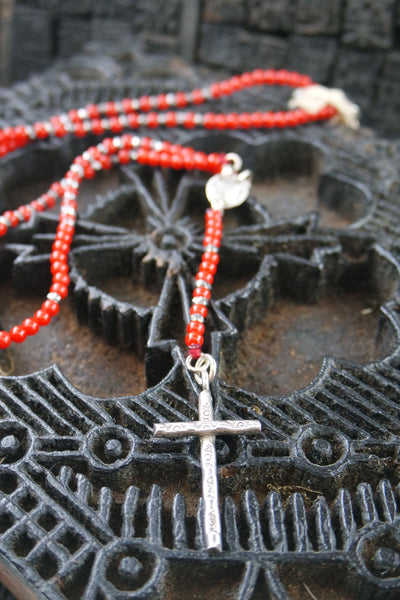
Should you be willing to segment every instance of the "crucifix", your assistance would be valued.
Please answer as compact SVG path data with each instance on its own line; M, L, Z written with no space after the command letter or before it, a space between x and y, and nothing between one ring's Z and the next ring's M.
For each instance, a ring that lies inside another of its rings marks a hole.
M202 354L193 367L189 359L187 363L188 368L196 373L196 380L201 384L203 388L198 397L198 408L199 420L190 422L173 422L154 424L154 437L181 437L196 435L200 437L200 458L202 474L202 492L204 515L204 530L207 550L222 550L221 522L220 518L218 498L217 464L215 443L216 435L253 434L261 433L261 423L257 420L213 420L213 402L208 383L214 378L216 369L215 360L210 355Z

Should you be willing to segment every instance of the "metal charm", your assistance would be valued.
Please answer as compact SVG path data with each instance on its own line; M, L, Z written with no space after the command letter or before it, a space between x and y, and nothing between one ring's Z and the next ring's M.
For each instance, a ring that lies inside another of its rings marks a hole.
M213 378L216 370L215 360L210 355L202 355L194 367L190 365L191 356L187 362L190 369L195 372L196 380L201 380L203 388L199 395L198 402L199 420L192 422L174 422L154 424L154 437L182 437L190 435L198 435L200 439L200 457L202 473L202 492L204 511L204 529L207 550L222 550L221 522L220 518L218 496L217 464L215 442L216 435L225 434L256 434L261 432L261 423L257 420L240 421L236 420L217 421L213 419L213 405L209 385Z
M226 155L228 163L222 168L221 172L211 177L206 184L205 192L211 206L215 210L223 210L239 206L248 198L251 188L251 172L248 170L240 171L242 164L241 158L236 153L230 153Z

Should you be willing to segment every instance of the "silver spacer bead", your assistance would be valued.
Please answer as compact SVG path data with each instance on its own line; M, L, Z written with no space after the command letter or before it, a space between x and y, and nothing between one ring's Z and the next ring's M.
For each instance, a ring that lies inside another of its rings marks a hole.
M120 101L114 101L114 106L117 112L122 112L123 109L122 104Z
M185 120L186 114L186 113L181 111L175 113L176 115L176 121L178 125L183 125Z
M128 117L123 114L118 117L120 123L124 128L129 127L129 121Z
M147 124L147 115L145 114L139 114L138 117L138 124L142 126Z
M130 155L131 160L136 161L138 156L138 153L136 151L132 151L131 150Z
M20 223L24 222L25 220L24 216L17 210L15 210L13 214L17 217Z
M149 103L151 108L157 108L158 106L158 101L157 96L151 95L149 97Z
M53 133L54 133L54 129L51 123L49 122L44 122L43 125L45 129L49 135Z
M87 119L89 115L88 114L87 110L84 108L80 108L77 110L77 114L80 119L83 120Z
M120 137L118 136L113 138L113 144L115 148L120 149L122 148L122 141Z
M100 143L95 147L103 154L108 154L108 149L101 143Z
M8 227L11 227L11 222L8 218L1 216L0 217L0 223Z
M191 315L190 319L191 321L195 321L199 322L204 323L204 317L198 313L195 313Z
M110 123L109 119L101 119L101 125L105 130L110 129Z
M74 227L76 226L76 222L75 219L71 218L66 218L61 221L64 223L70 225Z
M158 116L158 124L161 126L166 124L166 114L164 113L159 113Z
M161 152L163 148L163 142L159 140L153 140L151 144L152 148L158 152Z
M73 216L76 216L76 210L71 206L66 206L62 205L60 211L61 209L61 213L66 214Z
M92 126L90 122L91 121L82 121L83 129L87 132L91 131L92 130Z
M58 304L60 303L62 299L60 295L54 292L49 292L46 297L49 300L57 302Z
M219 247L216 246L211 244L207 244L209 245L204 246L204 252L211 252L218 253L219 251Z
M208 305L208 300L202 296L196 296L192 298L192 304L202 304L206 306Z
M36 138L36 133L32 126L28 125L25 125L24 130L25 128L25 132L31 140L37 139Z
M173 93L167 93L165 99L166 103L170 106L171 106L175 105L176 101L175 98L175 94Z
M62 181L62 185L66 185L75 189L77 189L79 188L79 184L76 180L68 178L64 178Z
M140 145L141 143L141 138L138 136L133 136L131 140L131 143L132 147L135 147Z
M138 99L131 99L131 107L133 111L136 111L140 109L140 103Z
M211 290L212 288L211 284L203 280L199 279L200 280L196 280L196 287L203 287L208 289Z
M202 125L203 123L203 115L200 113L195 113L194 116L194 123L197 125Z
M105 103L101 103L97 105L98 110L102 113L104 113L107 109L107 104Z
M69 169L70 170L73 172L77 173L80 177L83 177L84 175L84 168L80 165L76 164L72 164Z
M207 99L211 99L213 97L211 93L211 91L209 87L205 87L201 89L201 92L204 98Z

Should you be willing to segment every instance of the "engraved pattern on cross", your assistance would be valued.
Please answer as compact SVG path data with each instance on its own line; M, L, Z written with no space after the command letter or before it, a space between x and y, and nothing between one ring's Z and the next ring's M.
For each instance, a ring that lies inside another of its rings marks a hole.
M170 438L197 435L200 439L200 458L202 473L202 491L204 514L204 531L207 550L222 550L222 544L221 523L219 510L217 468L215 441L216 435L227 434L231 435L238 434L256 434L261 432L261 423L257 420L213 420L213 406L211 393L207 390L202 390L199 395L198 404L199 420L191 422L174 422L154 424L154 437L165 437Z

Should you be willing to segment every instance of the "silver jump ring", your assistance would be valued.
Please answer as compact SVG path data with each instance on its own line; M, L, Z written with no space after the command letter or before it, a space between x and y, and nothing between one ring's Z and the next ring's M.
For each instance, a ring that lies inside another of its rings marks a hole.
M208 378L211 383L215 377L217 370L217 364L214 358L210 354L202 353L193 366L192 361L192 356L188 355L186 359L186 365L189 370L195 373L195 378L198 383L202 384L202 373L208 371Z

